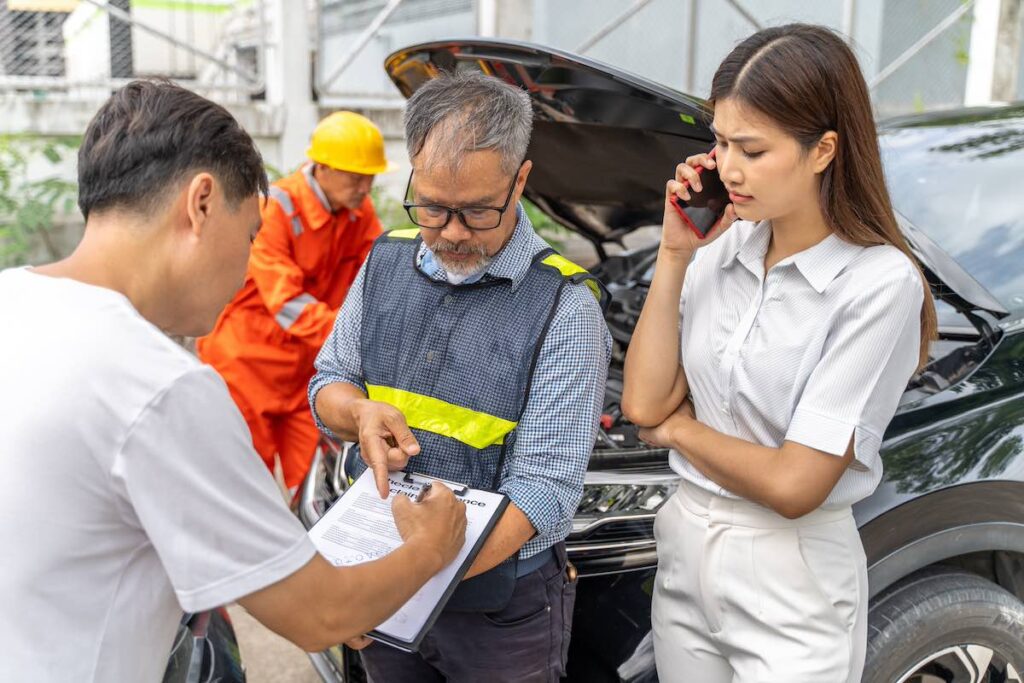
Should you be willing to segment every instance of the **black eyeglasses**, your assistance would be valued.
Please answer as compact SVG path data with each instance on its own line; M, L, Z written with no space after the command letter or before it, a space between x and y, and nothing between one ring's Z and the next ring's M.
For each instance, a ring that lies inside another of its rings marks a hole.
M503 215L509 206L518 177L518 169L513 178L502 207L472 206L458 208L435 204L415 204L407 200L402 203L412 222L419 227L439 230L445 228L451 220L453 214L457 215L463 226L470 230L480 231L491 230L499 227ZM412 177L411 171L404 196L408 198Z

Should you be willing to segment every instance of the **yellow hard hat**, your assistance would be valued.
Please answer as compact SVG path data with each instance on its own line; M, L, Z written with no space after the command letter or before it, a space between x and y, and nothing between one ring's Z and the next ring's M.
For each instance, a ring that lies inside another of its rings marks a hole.
M329 115L319 122L312 134L310 147L307 151L307 157L314 162L339 170L368 175L374 175L398 168L385 159L383 137L378 127L371 121L365 117L350 111L339 111Z

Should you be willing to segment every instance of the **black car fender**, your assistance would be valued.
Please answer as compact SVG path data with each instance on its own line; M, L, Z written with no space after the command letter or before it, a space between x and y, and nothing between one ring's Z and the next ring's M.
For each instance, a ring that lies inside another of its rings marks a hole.
M861 527L861 536L867 558L870 599L905 576L931 565L959 556L980 551L1006 551L1024 553L1024 482L1004 481L972 482L928 493L889 510Z

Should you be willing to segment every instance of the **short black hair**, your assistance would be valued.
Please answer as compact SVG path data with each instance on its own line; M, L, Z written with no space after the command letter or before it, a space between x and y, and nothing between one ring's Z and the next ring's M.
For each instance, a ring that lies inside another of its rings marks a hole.
M84 217L95 211L117 208L149 213L186 174L205 171L214 175L222 185L227 200L235 206L248 196L267 193L268 183L261 156L252 139L225 108L189 90L165 80L136 80L117 90L95 115L87 129L78 154L79 206Z

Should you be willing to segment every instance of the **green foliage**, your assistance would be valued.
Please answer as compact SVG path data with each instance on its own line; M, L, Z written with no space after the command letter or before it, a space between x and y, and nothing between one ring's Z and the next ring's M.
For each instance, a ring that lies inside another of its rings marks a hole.
M524 198L522 202L536 232L555 249L560 251L565 248L565 239L572 234L570 230L557 223L530 201Z
M81 138L72 136L52 137L0 134L0 267L24 264L37 240L43 244L52 260L63 257L53 238L54 220L56 213L71 213L74 209L77 197L77 184L54 175L38 179L30 179L28 173L29 164L33 159L42 158L54 166L75 153Z
M53 176L33 180L28 177L29 163L36 159L42 159L55 166L77 152L82 138L76 136L48 137L25 135L0 134L0 268L25 264L39 242L44 247L50 260L57 260L65 256L54 239L55 217L58 213L68 214L74 211L78 192L77 183ZM282 171L270 164L264 164L271 183L283 176Z
M411 222L401 202L388 194L377 185L371 188L371 197L377 214L385 231L400 229L416 228L417 226Z
M956 49L954 53L954 57L958 64L962 66L967 66L969 62L969 53L965 47L961 46Z
M926 110L924 101L922 93L919 91L915 91L912 105L914 113L922 113Z
M39 158L55 166L77 152L82 138L75 136L45 137L30 135L0 134L0 268L25 264L39 242L45 247L50 261L65 257L54 239L55 219L58 213L67 214L74 211L77 199L77 184L54 175L32 180L28 174L30 162ZM373 187L372 196L378 216L386 230L416 227L409 219L401 202L378 187ZM569 231L555 222L524 197L523 204L538 234L556 249L561 249ZM282 171L270 164L264 164L271 183L283 177Z
M264 162L264 166L269 182L273 183L283 178L285 174L278 168L270 163Z
M969 29L960 32L959 34L955 35L953 39L954 43L954 58L958 65L965 67L969 65L969 53L970 33Z

